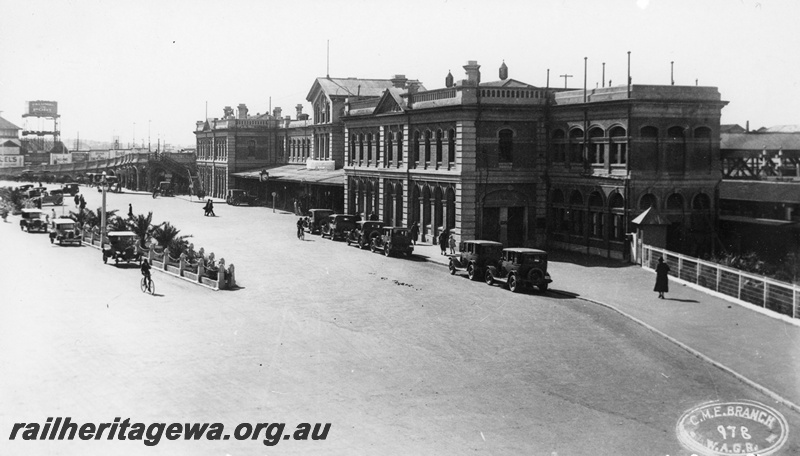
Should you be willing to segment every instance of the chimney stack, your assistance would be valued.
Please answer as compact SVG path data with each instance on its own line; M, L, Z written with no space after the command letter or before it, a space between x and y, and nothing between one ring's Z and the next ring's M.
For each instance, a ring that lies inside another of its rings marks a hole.
M406 75L395 75L390 81L392 82L393 86L393 87L402 89L406 87L406 84L408 80L405 76Z
M463 66L467 76L467 78L464 85L478 86L480 82L480 65L475 61L470 60L467 64Z
M407 90L408 94L414 94L418 92L420 84L420 82L416 80L411 80L413 81L408 81L408 86Z
M297 104L295 108L296 108L296 116L297 120L301 120L303 105L301 104Z
M273 117L277 119L279 119L283 116L281 116L282 112L282 108L278 107L277 107L273 109Z
M225 106L223 110L224 116L223 114L223 119L228 119L233 117L233 109L229 106Z
M240 119L247 119L247 114L248 110L245 104L241 102L238 106L238 113L237 118Z

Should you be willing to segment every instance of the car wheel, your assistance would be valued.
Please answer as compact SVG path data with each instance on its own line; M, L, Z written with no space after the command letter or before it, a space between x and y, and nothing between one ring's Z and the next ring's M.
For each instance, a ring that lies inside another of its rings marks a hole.
M478 280L477 274L475 268L474 264L469 264L467 268L468 279L473 280L473 281Z
M510 291L516 293L520 291L521 286L518 281L515 275L511 275L508 279L508 287Z
M493 275L491 271L487 270L485 273L485 275L484 280L486 284L491 286L494 284L494 280Z
M451 275L455 275L456 273L456 269L454 265L452 259L449 263L449 270Z

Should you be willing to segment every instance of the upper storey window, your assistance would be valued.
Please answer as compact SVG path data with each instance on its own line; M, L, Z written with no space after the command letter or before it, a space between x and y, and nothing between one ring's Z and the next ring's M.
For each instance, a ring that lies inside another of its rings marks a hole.
M499 162L511 162L513 155L512 156L513 148L513 131L509 129L504 129L499 132L498 136L499 142Z

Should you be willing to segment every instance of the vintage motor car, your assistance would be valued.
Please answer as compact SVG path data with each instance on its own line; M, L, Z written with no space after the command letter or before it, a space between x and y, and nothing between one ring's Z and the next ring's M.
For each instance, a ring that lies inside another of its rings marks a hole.
M107 233L107 237L109 245L103 249L103 262L106 264L109 258L113 259L116 264L123 263L140 262L141 256L136 247L136 243L139 238L135 233L128 231L112 231Z
M251 205L255 205L257 199L255 195L249 194L244 190L240 189L230 189L226 198L226 204L231 205L238 206L244 204Z
M163 181L159 183L158 188L158 193L162 196L167 196L171 197L174 196L174 190L171 182L169 181Z
M121 183L117 176L111 175L105 177L106 181L106 191L110 192L121 193ZM102 178L97 181L97 188L98 192L102 192L103 189Z
M409 257L413 252L413 246L407 228L401 227L383 227L381 235L373 238L370 248L372 252L383 251L384 255L388 257L397 254L402 254Z
M487 265L495 265L501 257L503 246L500 242L484 240L470 240L459 243L459 253L450 256L449 265L450 274L454 274L459 270L466 269L469 280L483 280Z
M34 187L34 185L32 184L23 184L16 188L22 193L25 194L26 191Z
M552 280L547 271L547 253L541 250L528 248L507 248L502 251L502 255L496 266L488 265L485 274L485 281L489 286L497 282L506 284L511 292L519 292L524 287L536 286L542 292L546 291Z
M57 218L51 222L51 227L49 236L51 244L56 243L60 245L70 244L81 245L81 234L74 220L67 218Z
M38 198L41 199L41 204L63 205L63 194L60 189L56 189L51 191L45 191L41 192Z
M317 234L321 232L322 226L327 220L329 216L335 212L329 209L310 209L308 212L309 214L305 221L305 228L312 234Z
M73 183L67 183L63 184L62 189L61 188L63 194L67 194L74 197L78 192L79 194L79 184L75 182L71 182Z
M47 225L42 211L38 209L24 208L21 212L20 229L28 232L29 233L34 231L41 232L47 232Z
M333 214L328 217L327 222L322 224L321 231L321 235L323 238L328 237L332 240L334 240L347 237L350 231L354 229L356 225L356 219L354 215L344 214Z
M349 232L346 238L347 245L356 245L362 249L369 247L375 237L381 236L382 230L384 223L379 221L359 221L355 223L355 227Z

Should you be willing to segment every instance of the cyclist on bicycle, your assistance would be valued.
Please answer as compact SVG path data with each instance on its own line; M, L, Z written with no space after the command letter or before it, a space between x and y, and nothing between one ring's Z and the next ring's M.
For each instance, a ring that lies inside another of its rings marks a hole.
M148 284L151 283L151 278L150 271L151 267L148 259L143 259L140 269L142 274L146 280Z
M297 225L297 237L299 238L303 238L304 236L304 218L300 217L297 222L296 227Z

